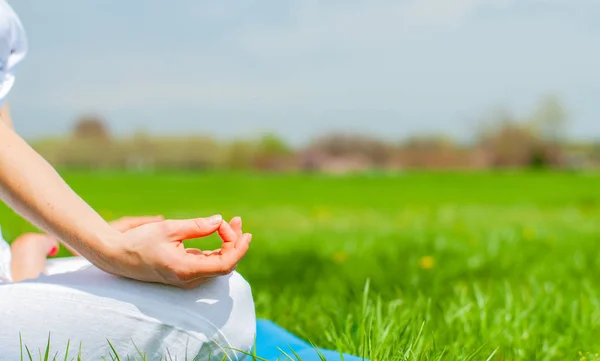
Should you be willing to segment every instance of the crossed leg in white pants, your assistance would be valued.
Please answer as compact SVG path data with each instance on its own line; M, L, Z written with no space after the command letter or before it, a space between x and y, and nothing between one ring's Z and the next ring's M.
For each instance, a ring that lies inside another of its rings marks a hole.
M62 359L70 341L69 359L77 356L81 344L81 360L111 359L111 344L122 359L141 359L140 354L145 354L147 360L221 360L225 356L230 360L240 360L253 348L256 329L254 305L250 287L240 274L235 272L229 275L216 278L193 290L183 290L168 286L139 282L114 276L103 272L81 258L48 260L47 274L30 281L0 284L0 360L17 360L21 358L20 335L34 356L38 354L38 349L45 350L49 335L51 340L51 358L58 351L58 359Z

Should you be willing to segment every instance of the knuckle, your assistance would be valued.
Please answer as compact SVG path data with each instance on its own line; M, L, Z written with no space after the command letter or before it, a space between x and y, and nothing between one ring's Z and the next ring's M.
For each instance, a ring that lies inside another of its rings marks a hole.
M209 228L209 224L206 219L201 218L197 218L193 220L195 227L201 232Z

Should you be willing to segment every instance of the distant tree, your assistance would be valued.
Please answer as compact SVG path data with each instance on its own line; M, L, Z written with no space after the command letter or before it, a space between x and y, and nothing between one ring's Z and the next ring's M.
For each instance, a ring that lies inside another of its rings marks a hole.
M400 159L402 166L406 168L423 169L446 169L464 167L466 162L462 149L446 136L433 136L426 136L412 137L400 145L399 150Z
M267 170L271 171L276 170L281 170L287 166L288 166L288 158L293 152L290 146L288 146L282 138L274 134L266 134L260 138L257 143L253 163L254 167L260 170Z
M284 155L289 155L292 151L291 147L286 144L284 140L280 137L274 134L266 134L259 139L257 148L260 153L279 156Z
M97 169L100 168L113 168L118 167L120 155L120 152L115 144L107 145L111 140L110 132L104 120L98 116L94 115L87 115L81 117L74 123L70 139L61 147L57 157L60 164L66 167L75 168Z
M241 140L236 140L228 145L224 162L224 166L229 169L238 170L247 170L252 168L254 159L256 154L256 145L249 141Z
M553 95L549 95L541 99L531 117L531 122L534 128L543 140L554 143L558 143L565 139L567 120L567 113L563 104L557 96Z
M221 161L222 155L222 151L221 147L213 138L206 136L191 136L180 140L182 153L181 156L181 163L189 170L208 170L216 168Z
M386 142L382 140L364 135L335 133L318 138L314 141L309 150L313 153L318 154L322 154L331 157L343 158L344 157L359 157L367 159L370 164L377 168L381 168L387 166L394 154L394 147Z
M543 166L546 162L543 145L536 133L530 125L518 119L508 112L500 112L495 115L495 122L487 128L485 133L480 135L480 144L490 153L491 163L492 167L526 167L531 166L538 167Z
M79 139L85 139L110 140L110 133L107 125L105 121L101 117L93 115L87 115L80 118L76 121L74 125L72 134L74 138Z

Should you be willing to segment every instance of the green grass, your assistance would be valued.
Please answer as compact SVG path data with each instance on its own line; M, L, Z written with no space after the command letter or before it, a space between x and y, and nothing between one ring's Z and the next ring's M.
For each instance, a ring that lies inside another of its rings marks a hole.
M108 220L127 215L161 214L174 218L203 216L220 213L227 217L242 215L245 229L254 234L251 250L238 269L252 284L259 318L269 318L319 346L336 349L375 360L595 360L594 354L600 351L600 236L600 174L520 173L485 174L415 173L394 176L374 175L344 177L235 174L166 174L138 175L111 173L65 173L66 180ZM5 236L9 239L33 228L3 207L0 211ZM214 237L207 241L191 241L197 247L213 247L218 242Z

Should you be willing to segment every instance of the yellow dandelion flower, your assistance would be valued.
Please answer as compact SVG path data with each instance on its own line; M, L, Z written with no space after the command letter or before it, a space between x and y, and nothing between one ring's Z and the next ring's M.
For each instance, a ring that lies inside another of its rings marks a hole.
M419 266L423 269L432 269L435 265L435 259L431 256L425 256L421 258L419 262Z
M344 252L337 252L333 254L333 261L336 263L340 264L346 262L348 255Z

